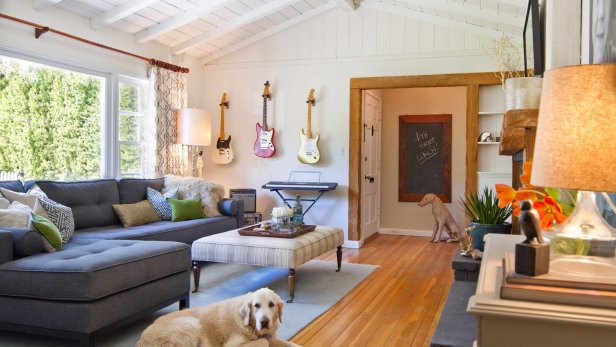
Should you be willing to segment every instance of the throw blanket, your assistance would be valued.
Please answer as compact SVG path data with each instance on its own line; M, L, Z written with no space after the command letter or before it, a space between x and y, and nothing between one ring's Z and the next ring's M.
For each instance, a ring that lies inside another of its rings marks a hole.
M220 216L221 214L218 209L218 204L225 194L224 187L218 184L200 178L192 177L186 177L171 175L166 175L164 178L164 184L163 193L178 188L178 197L181 199L189 199L196 198L201 200L201 204L205 214L207 217Z

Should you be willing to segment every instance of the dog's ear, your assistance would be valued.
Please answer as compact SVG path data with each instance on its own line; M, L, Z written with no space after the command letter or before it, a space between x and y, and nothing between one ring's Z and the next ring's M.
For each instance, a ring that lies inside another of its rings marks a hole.
M282 324L282 320L283 308L284 304L283 301L279 300L276 303L277 311L278 315L278 319L280 323L281 324Z
M248 326L250 323L250 319L252 307L252 303L251 300L247 300L242 303L242 304L240 308L240 316L242 317L244 326Z

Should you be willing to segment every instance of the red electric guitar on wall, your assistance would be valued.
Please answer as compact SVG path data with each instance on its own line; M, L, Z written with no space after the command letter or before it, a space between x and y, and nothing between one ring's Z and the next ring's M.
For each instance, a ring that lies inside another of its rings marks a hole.
M263 125L257 123L256 126L257 137L253 148L254 152L258 157L267 158L271 157L275 154L276 150L273 142L275 131L275 129L268 126L267 121L267 100L270 99L271 101L271 94L269 89L270 85L269 81L267 81L262 95L263 99Z

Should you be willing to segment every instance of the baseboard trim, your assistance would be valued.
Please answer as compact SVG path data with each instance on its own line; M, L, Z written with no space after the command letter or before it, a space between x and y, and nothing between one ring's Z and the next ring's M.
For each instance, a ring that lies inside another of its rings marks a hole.
M379 228L379 234L390 235L415 236L420 237L426 237L430 238L432 235L432 231L428 230L405 229L389 228Z
M346 240L343 244L342 246L345 248L358 249L363 245L364 241L362 240L359 241L355 240Z

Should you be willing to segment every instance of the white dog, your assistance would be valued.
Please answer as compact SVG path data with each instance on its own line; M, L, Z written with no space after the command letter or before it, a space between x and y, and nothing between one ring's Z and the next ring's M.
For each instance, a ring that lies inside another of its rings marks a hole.
M282 321L283 301L276 293L266 287L254 292L203 307L199 307L178 311L159 318L144 331L136 347L154 346L159 347L234 347L238 346L251 347L300 347L296 344L279 339L276 335L277 330Z

